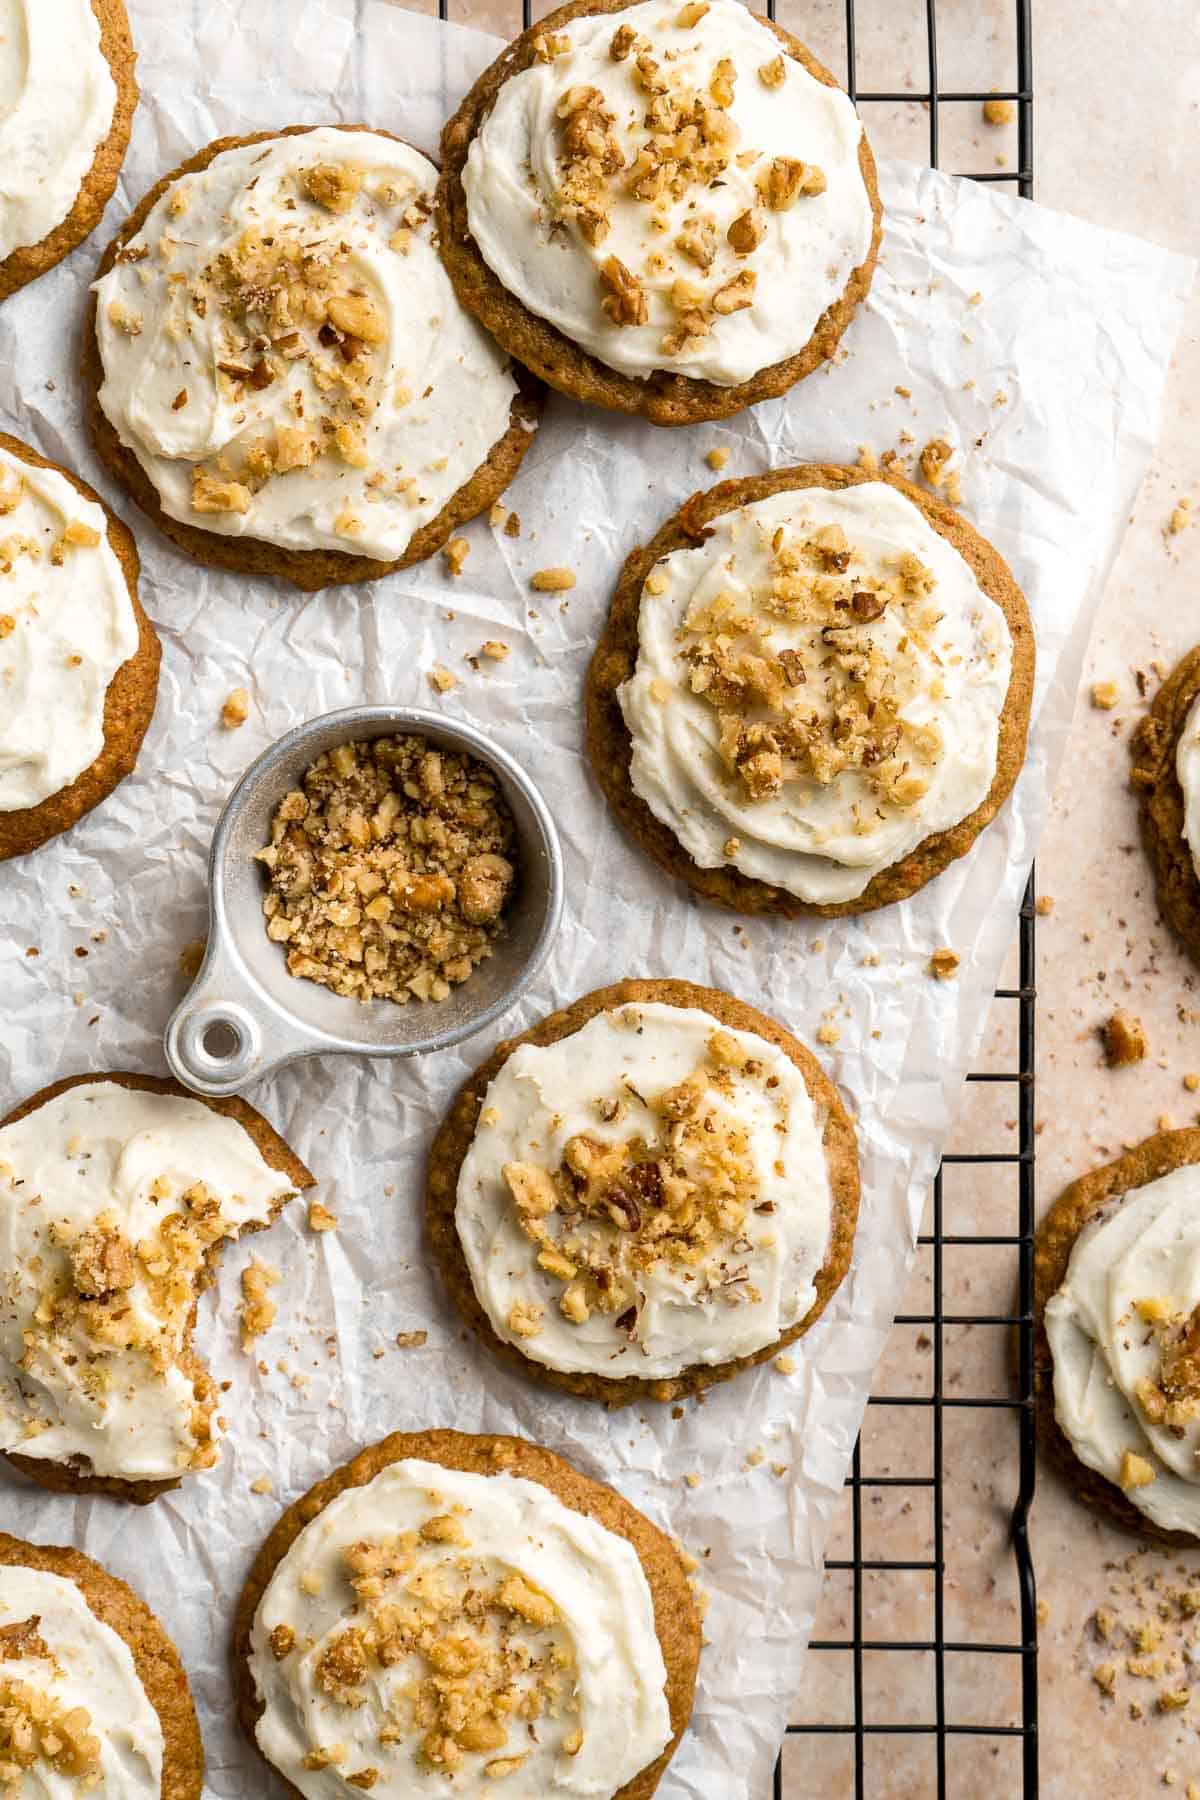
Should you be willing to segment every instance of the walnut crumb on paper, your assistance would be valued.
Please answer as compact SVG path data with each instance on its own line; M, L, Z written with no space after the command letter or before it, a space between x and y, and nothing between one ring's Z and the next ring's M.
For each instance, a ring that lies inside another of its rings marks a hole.
M724 447L714 447L707 452L705 460L709 468L715 471L720 471L726 466L730 459L731 453L729 449Z
M470 543L465 537L457 536L451 538L445 545L442 552L446 565L448 574L452 577L459 577L470 552Z
M553 592L568 591L576 586L576 577L573 571L563 566L552 566L534 572L530 579L530 586L537 592Z
M797 1365L792 1357L786 1354L780 1354L774 1360L774 1367L782 1375L789 1376L795 1373Z
M1106 1062L1110 1068L1127 1066L1142 1060L1147 1055L1148 1043L1141 1021L1124 1011L1117 1011L1100 1028Z
M241 1341L243 1350L248 1351L255 1340L269 1329L277 1315L277 1306L269 1297L269 1289L278 1283L280 1277L277 1271L255 1258L241 1273L242 1302L240 1310Z
M257 1495L269 1495L273 1490L273 1485L269 1476L264 1475L257 1478L251 1485L251 1492Z
M1096 710L1111 711L1119 704L1120 694L1117 684L1110 679L1093 683L1090 692L1091 704Z
M1174 536L1181 534L1193 523L1192 504L1190 497L1182 497L1177 503L1169 516L1167 524L1167 535Z
M490 639L485 641L480 647L480 655L492 661L499 662L507 660L511 653L511 648L507 643L501 640Z
M947 946L936 950L930 956L928 966L929 972L936 980L943 981L953 979L957 974L960 964L960 956Z
M402 1350L413 1349L423 1347L427 1341L428 1334L424 1329L397 1333L395 1340L396 1346Z
M830 1046L836 1045L840 1040L841 1033L839 1028L830 1015L824 1015L816 1033L817 1041L823 1045Z
M318 1233L328 1233L336 1230L338 1225L338 1217L324 1206L321 1202L315 1200L310 1203L308 1215L308 1225L311 1230Z
M249 696L246 688L238 687L231 691L221 708L221 720L224 727L231 730L239 728L249 716Z
M428 672L428 680L430 685L436 693L443 694L448 693L460 684L460 678L456 675L443 664L436 662Z

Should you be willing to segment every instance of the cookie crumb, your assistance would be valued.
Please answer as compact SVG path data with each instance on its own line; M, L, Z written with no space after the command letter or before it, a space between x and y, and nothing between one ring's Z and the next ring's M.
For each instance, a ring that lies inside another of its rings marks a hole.
M728 448L720 447L714 447L707 452L705 460L709 468L715 471L719 471L723 469L730 459L731 452Z
M982 103L982 117L985 123L993 127L1000 127L1012 123L1017 115L1012 101L990 98Z
M747 1454L745 1458L745 1467L750 1468L755 1468L761 1465L765 1459L765 1451L760 1447L754 1447Z
M840 1030L830 1017L825 1017L816 1032L817 1041L823 1045L830 1046L836 1045L840 1040Z
M1091 684L1091 703L1094 709L1105 711L1113 710L1119 703L1120 693L1117 684L1109 679Z
M221 720L224 727L231 730L239 728L248 719L249 709L249 696L246 688L238 687L229 694L221 709Z
M194 980L202 964L206 950L206 939L199 939L188 942L180 951L177 959L180 972L188 981Z
M1141 1061L1147 1054L1148 1042L1140 1021L1124 1011L1118 1011L1111 1016L1100 1029L1106 1062L1110 1068L1122 1067Z
M1167 525L1167 534L1173 536L1181 534L1193 523L1191 497L1182 497L1175 506L1169 517Z
M960 964L960 956L947 946L934 951L929 958L928 971L936 980L943 981L953 979L957 974Z
M395 1342L397 1347L402 1350L415 1349L423 1346L427 1341L428 1333L424 1330L415 1330L396 1334Z
M553 592L568 591L576 586L576 577L572 570L563 566L552 566L534 572L530 580L530 585L537 592Z
M507 537L515 539L521 535L521 524L520 515L515 511L510 511L504 525L504 533Z
M443 547L442 553L449 576L458 578L470 552L470 542L464 537L457 536L451 538Z
M327 1233L336 1230L339 1221L337 1216L330 1211L319 1201L313 1200L310 1205L308 1215L308 1225L311 1230L318 1233Z
M684 1479L687 1486L691 1489L697 1489L701 1484L702 1478L698 1472L692 1471L685 1474Z
M273 1484L268 1476L264 1475L257 1478L251 1485L251 1492L258 1495L269 1495L273 1490Z

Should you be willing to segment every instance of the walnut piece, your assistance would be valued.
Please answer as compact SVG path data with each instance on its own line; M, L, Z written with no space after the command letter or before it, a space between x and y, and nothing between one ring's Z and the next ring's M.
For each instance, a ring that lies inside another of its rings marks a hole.
M648 309L644 292L639 281L619 258L610 255L601 266L599 276L604 295L601 301L602 310L613 323L619 326L642 326L648 321Z
M825 175L818 166L787 157L775 157L757 177L756 187L764 203L773 211L789 210L801 197L812 197L823 193L827 186Z
M346 163L333 164L327 163L317 165L305 171L302 178L303 187L310 199L332 213L343 214L350 210L362 186L364 172Z
M233 689L221 708L221 723L228 729L236 729L246 722L249 714L249 696L246 689L241 687Z
M1106 1062L1110 1068L1125 1066L1141 1061L1147 1053L1148 1043L1144 1030L1139 1020L1124 1011L1118 1011L1111 1016L1100 1029Z

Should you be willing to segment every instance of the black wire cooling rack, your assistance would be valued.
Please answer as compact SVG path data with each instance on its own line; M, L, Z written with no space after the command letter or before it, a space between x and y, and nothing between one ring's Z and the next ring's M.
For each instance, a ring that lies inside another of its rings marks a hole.
M946 1154L933 1187L930 1231L919 1236L919 1253L929 1256L929 1310L897 1316L897 1328L918 1328L928 1340L933 1370L927 1391L874 1394L871 1409L914 1409L928 1418L930 1430L909 1432L912 1445L931 1445L930 1467L875 1474L864 1469L864 1438L855 1445L848 1481L850 1555L827 1559L826 1575L849 1580L849 1627L844 1635L811 1641L810 1670L818 1657L849 1661L846 1716L814 1722L800 1718L787 1727L792 1749L775 1767L773 1800L849 1800L1031 1800L1037 1796L1037 1614L1028 1520L1035 1482L1032 1297L1034 1195L1035 907L1032 877L1019 912L1018 985L995 990L998 1004L1017 1008L1015 1067L968 1074L972 1083L1005 1084L1015 1092L1017 1147ZM1033 187L1031 0L940 0L947 27L1015 7L1015 79L1006 87L982 92L941 86L938 0L841 0L846 90L866 112L881 106L928 109L928 162L942 166L942 108L1008 99L1017 109L1017 166L964 172L981 181L1006 183L1028 199ZM957 1420L995 1408L1015 1418L1017 1451L1010 1531L1018 1594L1019 1633L1009 1641L952 1637L947 1630L947 1461L952 1458ZM860 20L884 18L897 40L916 23L926 39L926 83L869 89L859 85ZM956 1331L979 1327L1017 1334L1017 1393L969 1395L956 1391ZM867 1555L866 1504L880 1490L926 1497L932 1504L928 1556ZM951 1673L958 1658L1019 1661L1019 1722L962 1717ZM965 1311L945 1305L947 1252L988 1251L1007 1258L1001 1289L1018 1294L1018 1312ZM1000 1197L1015 1228L998 1232L956 1231L945 1171L956 1164L994 1169L996 1180L1012 1182L1012 1194ZM925 1717L876 1716L873 1673L892 1656L932 1660L931 1704ZM924 1576L932 1585L932 1634L876 1637L869 1618L882 1583ZM951 1745L962 1739L1015 1743L1019 1758L988 1774L978 1761L963 1778L954 1771ZM498 18L487 0L437 0L439 17L501 30L516 29L517 0ZM924 1738L932 1752L920 1773L868 1756L868 1742ZM839 8L824 0L767 0L766 11L805 37L806 5L825 19ZM519 0L522 29L551 5ZM836 1740L850 1755L834 1768L821 1740Z

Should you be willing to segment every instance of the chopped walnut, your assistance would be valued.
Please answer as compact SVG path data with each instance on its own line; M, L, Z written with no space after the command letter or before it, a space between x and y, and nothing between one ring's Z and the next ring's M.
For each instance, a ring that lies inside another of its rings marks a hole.
M765 225L760 215L753 208L740 213L731 223L726 232L727 240L736 253L743 256L750 255L762 241L765 234Z
M428 679L430 684L437 693L442 694L450 692L460 684L460 678L443 664L436 662L428 672Z
M303 172L302 183L306 194L316 203L332 213L341 214L350 210L362 186L364 172L348 163L319 164Z
M360 999L443 1000L491 953L515 885L515 827L492 772L473 758L434 748L419 737L390 737L359 745L341 745L312 764L299 789L285 797L276 810L270 845L258 855L271 875L264 906L268 936L285 946L289 972Z
M246 722L249 714L249 696L247 690L239 687L232 690L223 704L221 711L221 723L228 729L236 729Z
M518 1301L514 1303L510 1309L507 1319L508 1328L518 1337L531 1338L541 1333L544 1315L544 1309L536 1303Z
M613 61L625 61L633 49L637 40L637 35L633 28L627 24L618 27L610 43L610 55Z
M929 971L938 981L945 981L956 977L960 964L960 959L957 953L949 948L939 948L932 953L929 959Z
M783 56L779 55L762 65L758 68L758 76L761 83L769 89L776 89L782 86L786 79L786 68Z
M1192 500L1188 497L1182 497L1175 506L1169 516L1167 526L1168 535L1179 535L1189 527L1193 521Z
M77 1293L88 1299L105 1299L132 1286L136 1275L132 1247L114 1223L105 1223L102 1218L96 1227L81 1234L71 1249L72 1276Z
M1144 1030L1139 1020L1124 1011L1118 1011L1101 1027L1101 1034L1106 1062L1112 1068L1130 1065L1142 1060L1147 1053L1148 1045Z
M648 321L648 310L645 295L640 283L627 267L615 256L609 256L601 266L599 275L604 294L601 303L602 310L615 325L622 326L642 326Z
M757 177L756 187L765 205L773 211L789 210L801 197L814 197L824 192L827 186L825 175L819 167L789 157L775 157Z
M465 537L455 536L450 539L443 548L442 553L446 563L448 575L455 578L461 574L470 551L469 541Z
M273 1628L268 1636L272 1652L277 1660L282 1660L290 1654L296 1643L296 1634L292 1627L281 1623Z
M1120 690L1114 681L1100 681L1093 684L1091 690L1091 703L1094 708L1105 711L1113 710L1120 703Z
M1156 1472L1152 1464L1140 1455L1127 1449L1123 1452L1118 1478L1119 1485L1125 1491L1131 1491L1148 1485L1156 1479Z
M119 298L111 301L106 311L110 323L118 330L131 338L141 334L144 324L143 315L135 309L130 308Z
M84 1706L64 1707L52 1694L32 1683L0 1676L0 1787L22 1794L44 1789L37 1765L44 1764L56 1775L78 1783L81 1793L95 1788L104 1780L100 1740L91 1732L92 1717ZM31 1786L24 1777L33 1770Z
M427 1340L428 1333L422 1329L409 1332L401 1332L396 1335L395 1342L397 1347L404 1350L423 1347Z
M310 1229L317 1233L327 1233L335 1231L338 1225L338 1217L318 1201L314 1200L310 1205L308 1213L308 1224Z
M269 1297L269 1289L279 1281L279 1274L256 1258L242 1271L240 1283L243 1297L240 1309L241 1341L243 1350L249 1352L254 1341L268 1330L277 1316L277 1306Z
M1016 115L1015 108L1011 102L1005 99L989 98L982 103L982 118L988 126L998 127L1012 123Z
M716 472L722 470L729 461L731 453L727 447L714 447L706 453L705 461L709 467Z
M242 483L231 480L218 480L197 467L193 472L192 506L195 511L203 514L226 513L244 514L249 511L252 499L250 489Z

